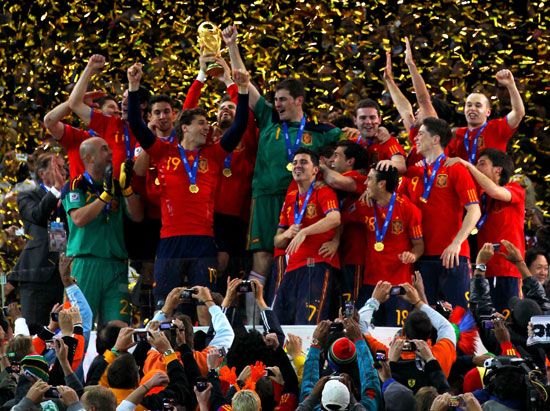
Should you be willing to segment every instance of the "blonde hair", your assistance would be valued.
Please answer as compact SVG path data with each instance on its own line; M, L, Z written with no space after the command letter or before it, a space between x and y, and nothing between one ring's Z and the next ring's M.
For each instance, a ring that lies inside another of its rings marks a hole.
M259 397L255 391L249 390L243 390L236 392L232 399L232 407L233 411L256 411L261 410L261 402Z

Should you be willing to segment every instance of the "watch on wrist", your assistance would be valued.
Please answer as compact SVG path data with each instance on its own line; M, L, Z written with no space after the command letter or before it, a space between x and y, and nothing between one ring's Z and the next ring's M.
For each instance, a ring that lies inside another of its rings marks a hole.
M482 272L486 272L487 271L487 267L486 264L479 263L475 265L475 269Z
M320 343L318 339L316 338L312 338L311 341L311 345L320 347Z
M163 354L164 356L168 356L174 354L175 352L174 350L170 348L171 349L166 350Z

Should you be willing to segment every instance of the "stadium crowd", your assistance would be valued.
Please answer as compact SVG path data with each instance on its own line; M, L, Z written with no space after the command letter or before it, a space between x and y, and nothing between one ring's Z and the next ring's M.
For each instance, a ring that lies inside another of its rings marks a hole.
M1 409L140 410L196 409L205 410L344 410L549 409L548 384L549 345L529 343L533 335L532 317L550 314L547 243L532 225L543 225L508 150L526 111L512 71L503 69L493 74L508 108L495 117L491 97L476 91L464 97L465 127L454 127L448 104L431 96L414 59L414 46L404 41L404 61L412 81L416 102L410 102L393 77L392 52L387 52L384 78L389 100L399 114L402 131L383 123L383 112L375 98L356 98L348 116L336 107L319 122L309 115L304 84L293 76L277 82L271 103L251 81L239 47L237 28L229 25L221 33L231 59L201 53L197 75L181 107L168 95L153 95L141 84L146 77L141 63L127 64L127 88L120 97L89 89L91 79L105 68L106 57L92 54L66 101L52 108L43 119L50 138L27 158L12 152L4 154L2 173L21 176L3 199L5 219L22 221L22 227L6 226L4 247L18 258L1 287L7 299L0 322ZM199 105L202 89L214 76L226 86L228 93L219 100L215 123ZM282 330L285 325L315 325L310 342ZM388 347L376 338L375 327L400 327ZM92 332L97 354L90 366L83 367ZM129 268L138 278L129 290ZM73 126L67 116L78 116L81 125Z

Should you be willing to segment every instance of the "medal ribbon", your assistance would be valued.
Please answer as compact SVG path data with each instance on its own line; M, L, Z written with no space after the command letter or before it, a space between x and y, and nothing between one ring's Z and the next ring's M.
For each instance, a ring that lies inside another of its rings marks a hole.
M469 130L466 131L464 138L464 144L466 152L467 152L468 160L471 164L475 164L476 157L477 153L478 141L479 137L487 125L487 120L479 129L473 139L471 152L470 149L469 134Z
M171 132L170 136L166 137L158 137L164 142L169 142L167 143L172 144L174 140L176 134L176 130L175 129Z
M189 178L190 185L196 185L198 166L200 154L200 149L198 150L194 160L192 168L189 163L186 156L185 149L178 144L179 153L180 151L180 156L185 167L187 174Z
M424 168L424 174L423 179L424 187L424 191L421 198L427 201L429 196L438 171L440 167L442 162L445 158L445 153L441 153L437 158L434 163L432 174L428 180L428 168L427 163L425 159L423 160Z
M224 160L224 168L229 169L230 169L231 164L232 156L233 153L229 153Z
M93 180L87 171L83 172L83 176L87 182L98 198L100 197L102 190L97 188L98 187L94 184ZM111 204L110 202L105 205L104 210L103 210L106 216L107 216L111 208Z
M374 223L376 242L383 242L389 226L393 212L396 199L396 191L392 195L388 206L388 210L381 231L379 228L377 217L376 206L374 212Z
M304 199L304 201L301 209L299 209L299 195L300 197L299 191L296 195L296 199L294 209L294 224L300 224L302 220L306 210L308 204L316 181L314 179L309 188Z
M488 194L484 193L481 196L481 207L482 215L478 222L477 221L476 228L479 230L484 225L486 221L488 216L487 209L487 195Z
M295 145L291 146L287 123L285 122L282 123L282 127L285 139L285 145L286 145L288 161L291 162L293 161L294 154L300 145L303 133L305 128L306 122L306 116L304 115L301 120L299 128L296 135L296 139L294 144Z
M124 131L124 137L126 152L126 159L133 159L134 148L132 148L130 142L130 138L128 125L126 122L123 129Z

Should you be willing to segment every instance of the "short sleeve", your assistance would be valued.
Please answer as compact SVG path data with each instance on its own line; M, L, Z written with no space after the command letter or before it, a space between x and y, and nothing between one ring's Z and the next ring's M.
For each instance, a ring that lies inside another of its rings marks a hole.
M460 200L461 206L466 206L471 204L475 204L479 203L477 192L475 184L471 175L465 167L460 164L456 164L449 169L453 172L453 178L451 182L452 183L458 196Z
M80 208L86 205L86 195L81 190L77 189L76 190L72 190L67 193L62 202L63 206L67 213L71 210Z
M506 185L503 187L510 192L511 196L510 204L523 204L525 200L525 192L524 188L519 185L520 184L514 182Z
M287 229L290 225L288 217L287 209L288 207L288 196L287 196L280 211L279 222L278 228L285 229Z
M419 239L423 237L422 226L422 215L420 209L410 202L407 202L408 219L407 223L408 231L409 238L414 239Z
M320 189L318 196L319 203L325 215L333 211L339 211L338 199L336 193L329 187L325 186Z

